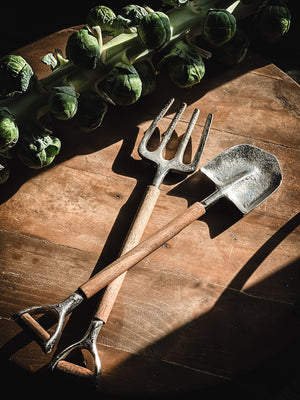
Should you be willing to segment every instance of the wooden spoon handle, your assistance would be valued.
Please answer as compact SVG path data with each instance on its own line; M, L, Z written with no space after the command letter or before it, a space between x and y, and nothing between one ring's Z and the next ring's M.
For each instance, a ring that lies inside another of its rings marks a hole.
M149 185L141 201L125 240L120 253L121 256L126 253L137 245L140 241L156 203L160 193L159 189L152 185ZM124 280L127 272L127 270L115 279L108 285L94 317L100 319L104 322L106 322L112 309Z
M120 275L139 262L144 258L173 237L195 220L205 214L205 208L201 203L197 202L191 206L181 215L177 217L167 224L157 232L125 254L120 257L95 275L82 285L81 284L80 289L88 299L96 293L115 279Z

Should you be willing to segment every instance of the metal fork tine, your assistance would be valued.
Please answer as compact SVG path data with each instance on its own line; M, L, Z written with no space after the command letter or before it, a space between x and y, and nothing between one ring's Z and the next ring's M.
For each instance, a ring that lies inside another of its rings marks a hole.
M180 161L182 161L184 152L188 143L195 125L198 118L200 112L199 109L195 109L188 125L187 129L182 138L178 146L175 157Z
M183 156L198 118L200 111L196 108L193 113L187 126L186 132L183 134L173 158L169 159L164 158L163 151L173 132L176 125L187 106L187 103L182 103L180 107L171 121L166 131L162 136L162 140L156 149L151 151L146 148L147 142L156 127L158 122L170 107L174 100L175 99L171 99L149 127L140 143L138 150L140 156L156 165L156 172L152 184L152 186L159 188L159 187L167 173L172 170L172 171L189 174L195 171L198 167L209 131L213 116L212 114L208 114L202 135L201 140L195 155L191 163L187 164L183 163Z
M176 113L169 126L166 132L163 134L162 139L162 140L156 151L160 152L162 154L164 148L166 144L169 140L174 130L177 123L184 111L187 105L186 103L182 103L180 107Z
M159 122L164 116L167 112L173 103L175 99L173 98L171 98L162 109L156 117L152 122L148 129L146 131L139 145L139 150L142 149L146 149L146 146L149 139L153 133Z
M203 151L209 132L213 117L213 114L209 113L206 119L205 125L203 131L199 145L193 160L189 165L190 166L192 171L196 169L200 161Z

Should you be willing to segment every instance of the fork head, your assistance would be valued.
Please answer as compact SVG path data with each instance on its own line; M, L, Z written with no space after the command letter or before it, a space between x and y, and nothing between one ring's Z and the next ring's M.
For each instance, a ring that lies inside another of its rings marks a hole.
M156 164L157 168L156 174L152 184L157 187L161 184L167 172L171 170L177 172L189 174L195 171L199 164L209 131L212 120L212 114L208 114L200 143L193 159L189 164L183 163L183 156L200 112L198 109L195 109L184 134L182 137L175 154L172 159L168 160L163 157L163 153L166 146L171 137L176 125L184 111L186 107L186 103L182 103L168 127L166 131L162 136L162 140L156 149L152 151L147 149L147 145L159 122L170 108L174 101L172 97L153 121L145 133L143 138L140 143L138 149L139 155L143 158L148 160Z

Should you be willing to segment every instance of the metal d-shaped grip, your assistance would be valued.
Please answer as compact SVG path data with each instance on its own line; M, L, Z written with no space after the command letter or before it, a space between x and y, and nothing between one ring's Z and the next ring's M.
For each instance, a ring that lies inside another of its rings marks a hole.
M57 343L61 335L65 320L68 314L72 312L85 298L84 294L79 290L78 290L73 293L67 298L61 302L53 305L37 306L30 307L26 309L20 311L13 315L13 319L18 323L23 323L35 333L40 339L39 343L46 354L51 352ZM32 317L32 315L41 314L45 314L49 312L54 313L57 317L57 326L54 333L51 335L41 326L39 322Z
M96 343L99 332L104 323L103 321L97 318L93 318L89 327L82 339L63 350L54 360L51 365L51 369L54 371L56 368L65 372L70 373L83 378L91 378L96 387L99 385L101 376L101 364L99 356L97 349L97 343ZM94 361L94 371L68 361L66 359L69 355L74 349L84 349L88 351L91 355Z

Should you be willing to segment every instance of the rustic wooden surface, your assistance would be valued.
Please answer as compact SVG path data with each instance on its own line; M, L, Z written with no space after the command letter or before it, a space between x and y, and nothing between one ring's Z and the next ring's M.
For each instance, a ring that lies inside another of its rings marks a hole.
M300 285L299 262L299 86L279 69L250 53L246 61L234 69L206 74L201 85L188 89L177 89L160 77L157 91L130 107L110 110L103 124L94 134L85 135L73 126L62 123L58 128L63 141L63 150L52 167L41 171L31 171L17 165L8 183L0 188L0 348L1 364L5 370L5 381L22 381L22 392L27 392L37 376L50 392L57 382L47 369L54 354L45 355L29 332L23 331L11 318L12 314L26 307L60 302L93 274L116 258L144 190L153 177L154 169L138 157L137 145L154 116L171 96L177 97L175 104L160 124L160 132L164 131L181 101L186 101L188 106L170 143L170 152L175 147L195 107L202 110L189 149L191 156L201 134L207 113L212 111L214 119L201 164L206 162L227 148L240 143L252 144L277 155L283 171L283 183L278 191L254 211L243 217L231 206L223 202L213 207L204 218L195 222L135 267L129 271L109 319L99 334L98 346L103 372L102 393L109 395L158 395L196 393L211 395L219 388L225 388L233 382L243 393L246 386L248 394L278 395L293 386L299 374L299 291ZM143 237L148 236L213 189L199 172L190 177L172 176L161 186L162 192ZM66 29L19 50L40 78L48 74L48 68L39 61L44 54L57 48L62 48L73 29ZM89 323L95 301L91 300L74 312L68 321L54 355L81 337ZM66 387L69 393L78 391L77 381ZM87 394L87 383L80 383L81 387ZM52 332L52 321L45 320Z

